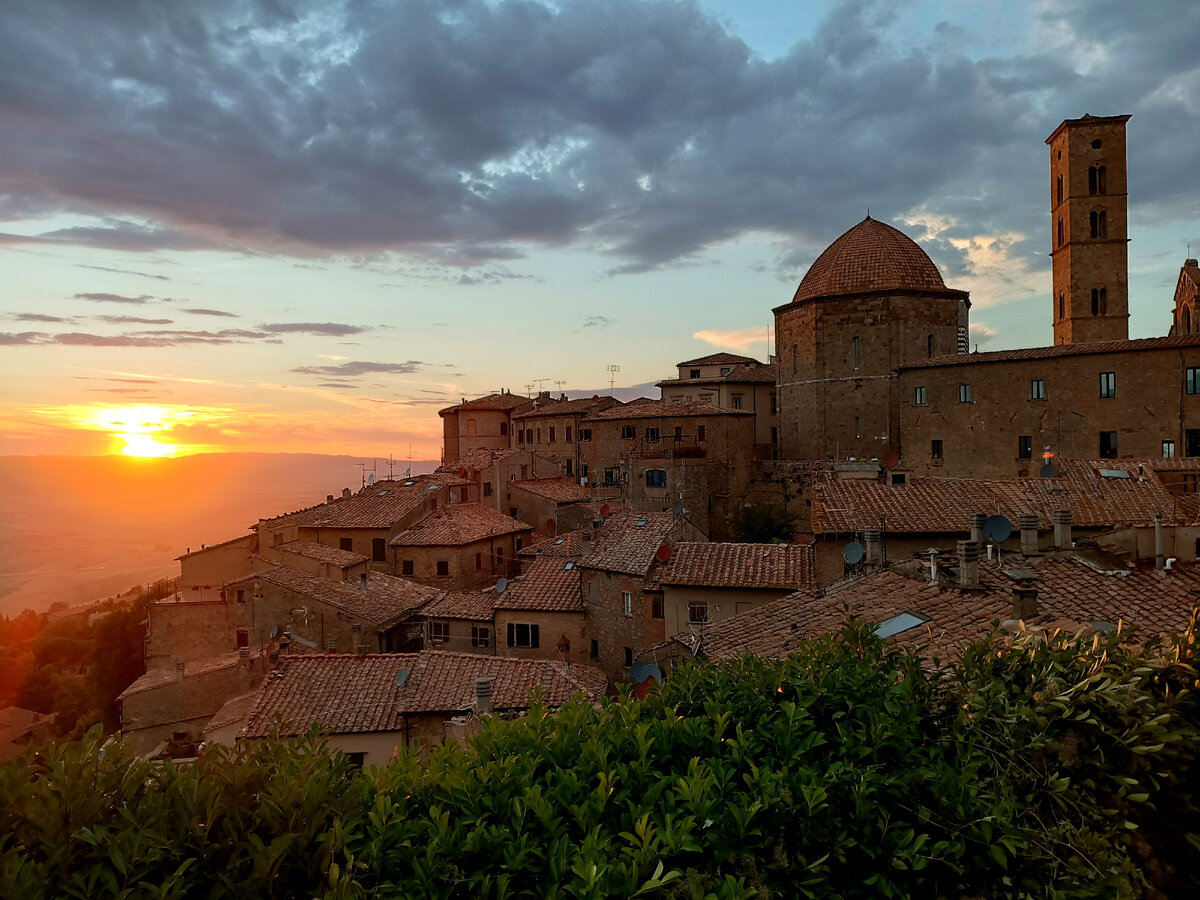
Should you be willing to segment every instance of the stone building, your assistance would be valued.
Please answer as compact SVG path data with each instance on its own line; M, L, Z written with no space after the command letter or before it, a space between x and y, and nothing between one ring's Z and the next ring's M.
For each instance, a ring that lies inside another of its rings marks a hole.
M440 410L439 415L443 421L443 463L453 462L478 449L504 450L512 447L513 415L533 407L532 400L503 391L468 401L464 398L460 404Z
M470 503L447 506L425 517L399 534L391 540L392 570L396 575L448 590L463 591L490 586L500 577L512 578L519 572L518 554L535 529L530 525L516 520L482 504Z
M1187 259L1181 269L1174 296L1174 309L1171 335L1200 333L1200 321L1196 318L1200 301L1200 269L1196 259Z
M582 576L577 557L546 555L539 558L495 600L495 622L499 654L506 656L530 659L553 659L580 665L594 664L590 651L588 626L581 587Z
M559 474L578 480L581 466L579 435L580 422L585 417L622 404L614 398L595 396L588 398L568 400L565 395L556 400L551 398L548 392L541 392L533 402L532 407L514 415L512 419L516 432L513 446L530 451L549 461L559 469L559 473L544 470L539 474L543 477Z
M663 400L696 400L709 403L720 408L748 410L754 414L755 458L770 459L778 455L777 374L774 365L764 364L753 358L729 353L718 353L678 363L678 377L659 382Z

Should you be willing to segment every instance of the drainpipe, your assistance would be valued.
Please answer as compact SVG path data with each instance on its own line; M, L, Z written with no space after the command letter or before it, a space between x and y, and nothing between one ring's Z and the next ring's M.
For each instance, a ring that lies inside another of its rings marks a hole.
M1164 567L1164 554L1162 524L1162 517L1161 513L1155 513L1154 518L1155 546L1155 560L1156 570L1162 571Z

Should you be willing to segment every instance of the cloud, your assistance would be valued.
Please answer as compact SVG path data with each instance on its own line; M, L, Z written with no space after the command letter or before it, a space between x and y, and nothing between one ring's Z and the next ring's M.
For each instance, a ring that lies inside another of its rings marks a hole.
M20 321L52 323L60 323L72 321L68 318L44 314L30 313L17 313L12 316L13 319Z
M192 345L218 345L255 342L282 343L279 339L265 333L246 330L228 329L216 332L202 331L141 331L118 335L103 335L81 332L51 334L40 332L0 333L0 344L19 345L43 345L95 347L158 348Z
M10 214L70 214L86 223L13 239L141 252L222 248L299 257L399 254L428 260L432 276L474 286L508 277L489 265L526 258L533 248L583 247L612 257L614 274L692 263L709 248L754 232L778 235L790 247L780 264L801 265L870 209L887 222L924 212L959 224L926 228L925 244L951 280L970 271L969 249L954 243L985 235L1020 235L1007 254L1045 276L1045 161L1041 142L1061 118L1088 111L1131 111L1131 158L1138 153L1138 212L1148 220L1191 222L1200 199L1188 148L1200 144L1194 36L1200 32L1200 3L1162 0L1151 17L1135 3L1029 4L1028 36L1016 50L966 51L958 24L927 25L880 0L832 3L817 27L777 59L759 57L699 3L564 0L554 4L468 0L452 5L350 0L341 3L165 4L151 16L102 4L0 4L0 176Z
M144 304L156 299L155 297L148 295L142 295L135 297L110 293L75 293L74 298L95 302L102 302L132 304Z
M693 337L720 348L726 348L745 351L753 345L760 343L766 344L767 338L767 333L765 328L759 327L724 331L710 330L703 330L694 332Z
M587 317L579 328L605 328L615 323L616 319L602 315L593 315Z
M318 366L306 366L291 369L292 373L340 377L355 377L371 374L415 374L430 364L418 361L411 360L402 363L346 362L338 365Z
M335 323L273 323L258 326L264 331L275 334L292 333L305 333L326 336L343 336L363 333L369 331L369 327Z
M161 318L148 318L132 316L114 315L97 315L92 318L112 324L142 324L155 325L172 324L172 320Z
M121 269L87 264L76 264L77 267L120 274L127 274L152 279L165 281L172 280L167 276L156 274L147 273L131 270Z
M192 315L219 317L241 317L237 314L216 309L202 308L193 308L182 310L186 313Z
M974 343L984 343L999 334L996 329L982 322L971 322L969 329L970 337Z

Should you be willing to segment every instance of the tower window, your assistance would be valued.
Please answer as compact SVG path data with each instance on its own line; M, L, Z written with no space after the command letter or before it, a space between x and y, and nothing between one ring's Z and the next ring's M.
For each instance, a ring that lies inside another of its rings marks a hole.
M927 405L927 388L923 386L919 386L914 388L914 405L919 406L923 406Z
M1030 383L1030 399L1035 400L1045 400L1045 383L1044 379L1032 379Z
M934 355L934 337L931 333L927 338L927 349L928 357L932 358Z
M1183 324L1183 330L1185 334L1190 334L1192 330L1191 315L1190 308L1185 307L1182 314Z
M1063 220L1060 218L1057 223L1057 244L1061 247L1064 243L1064 227Z
M1107 315L1107 293L1106 288L1093 288L1091 292L1091 311L1093 316L1102 315Z
M943 459L943 441L939 439L935 439L931 441L931 458L934 460L939 460Z
M1058 317L1061 321L1065 316L1065 299L1064 294L1060 292L1058 299Z
M855 336L852 341L852 364L855 369L861 368L862 364L862 341L861 337Z
M1095 238L1103 238L1107 237L1106 211L1102 210L1095 210L1090 212L1089 220L1090 232L1090 237Z
M1200 367L1186 367L1186 393L1190 395L1200 394Z
M1057 192L1056 190L1057 203L1061 204L1063 201L1063 177L1061 174L1057 176Z
M1032 435L1022 435L1018 437L1018 459L1032 459Z
M1102 165L1095 166L1090 166L1088 170L1088 184L1089 194L1106 194L1106 167Z
M959 403L969 403L973 402L973 398L972 385L968 383L959 384Z
M1118 448L1117 431L1102 431L1099 433L1100 437L1099 457L1105 459L1115 459L1118 455Z
M798 349L797 344L793 344L791 352L792 354L792 366L793 374L798 373Z
M1097 139L1092 141L1091 148L1097 150L1101 148L1102 144L1101 139Z
M1099 376L1100 385L1099 396L1102 398L1114 398L1116 395L1116 387L1115 372L1102 372Z

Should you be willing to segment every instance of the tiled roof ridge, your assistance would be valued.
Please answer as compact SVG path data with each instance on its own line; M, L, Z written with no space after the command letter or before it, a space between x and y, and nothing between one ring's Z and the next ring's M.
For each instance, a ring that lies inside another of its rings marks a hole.
M677 367L704 365L719 365L723 363L733 363L744 364L750 362L762 364L758 359L751 357L723 351L702 357L677 363Z
M901 365L897 370L915 370L934 367L1069 356L1102 354L1117 352L1132 352L1149 349L1164 349L1200 345L1200 333L1071 344L1061 344L1038 347L944 355Z

